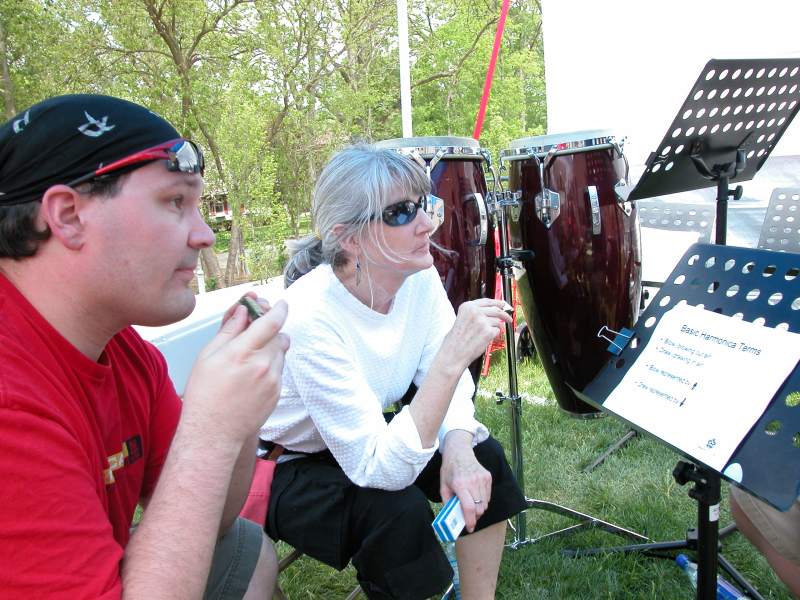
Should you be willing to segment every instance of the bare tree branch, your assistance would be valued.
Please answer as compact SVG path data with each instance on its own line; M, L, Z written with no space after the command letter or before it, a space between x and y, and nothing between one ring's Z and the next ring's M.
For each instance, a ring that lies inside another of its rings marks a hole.
M466 61L474 52L480 40L486 32L492 25L497 23L498 18L493 18L484 24L484 26L479 30L470 46L457 63L454 68L447 71L436 73L413 83L411 87L414 88L422 86L437 80L451 77L455 75L459 72Z

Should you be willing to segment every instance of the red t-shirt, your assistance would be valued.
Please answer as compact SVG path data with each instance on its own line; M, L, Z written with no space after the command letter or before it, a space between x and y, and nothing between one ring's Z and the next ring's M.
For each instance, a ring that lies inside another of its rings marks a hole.
M1 274L0 277L0 595L4 598L120 598L121 594L120 564L129 536L129 528L138 500L152 493L180 415L180 404L161 354L129 327L112 338L97 363L89 359L61 336Z

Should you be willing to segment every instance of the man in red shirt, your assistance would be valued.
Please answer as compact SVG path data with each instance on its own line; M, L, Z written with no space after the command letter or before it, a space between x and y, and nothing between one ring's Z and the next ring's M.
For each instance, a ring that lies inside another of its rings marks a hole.
M160 117L138 105L107 96L75 95L49 99L27 109L0 127L0 501L0 594L5 598L257 598L270 598L276 577L276 554L258 526L236 519L249 489L256 451L258 429L276 404L287 338L279 333L287 312L281 302L249 326L244 306L229 309L219 333L198 357L181 404L168 377L164 357L131 329L132 324L159 326L182 319L192 311L195 301L189 286L200 250L215 241L199 210L204 165L200 150ZM128 533L137 503L146 508L134 535Z

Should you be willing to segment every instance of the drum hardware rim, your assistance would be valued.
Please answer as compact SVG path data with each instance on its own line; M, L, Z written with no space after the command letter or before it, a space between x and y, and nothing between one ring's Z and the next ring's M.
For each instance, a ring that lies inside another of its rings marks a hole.
M625 179L620 179L614 186L614 191L618 207L624 212L626 216L631 216L633 209L633 201L627 200L632 190Z
M511 217L513 222L518 223L521 215L521 204L518 202L508 207L509 211Z
M624 146L627 141L627 136L614 129L595 129L525 137L509 141L509 148L503 153L508 154L533 149L540 149L537 153L542 154L552 149L561 150L576 150L587 147L596 147L610 144L619 146L621 154Z
M380 148L398 149L403 148L446 148L448 147L457 148L461 147L473 150L480 149L480 142L474 138L462 136L412 136L408 137L391 138L375 142L374 145ZM406 145L402 142L408 142Z
M618 202L622 203L628 201L627 198L629 197L631 190L628 185L628 183L625 179L621 179L614 184L614 189Z
M553 147L541 158L535 154L530 157L534 160L538 168L541 193L534 195L534 211L536 216L543 225L549 230L560 214L560 194L548 187L548 175L550 167L557 154Z
M441 153L439 159L450 160L483 160L489 162L492 158L486 156L484 149L476 148L453 146L431 146L409 147L392 147L386 146L385 149L393 150L401 154L414 156L415 154L426 160L434 158Z
M503 190L503 184L501 174L502 164L499 169L495 163L488 162L486 169L491 175L492 181L492 191L488 191L488 184L487 187L487 207L495 222L497 221L496 213L498 206L502 206L502 202L498 198L504 197L506 193L511 193ZM521 197L521 192L517 195Z
M616 143L612 145L621 159L622 158L624 162L625 166L625 172L624 179L625 185L628 185L630 172L630 166L627 157L622 150L622 146L616 144ZM624 139L623 144L624 146Z
M626 216L628 217L632 214L633 210L633 203L629 201L618 201L617 204L619 209L623 211Z
M482 148L481 147L480 152L487 164L487 168L490 169L493 167L493 162L492 158L491 153L488 149Z
M510 207L513 219L516 209L516 216L515 221L519 220L519 212L521 209L521 201L522 191L493 191L487 193L487 207L491 215L496 216L499 211Z
M429 160L425 159L422 155L418 153L416 149L412 148L407 152L403 152L402 149L397 151L398 153L406 155L410 157L425 170L428 180L433 181L431 176L433 168L437 165L441 158L445 155L444 148L440 148Z
M424 169L429 180L432 181L431 173L440 160L483 160L491 167L491 155L488 150L480 147L458 146L393 146L388 143L390 142L407 138L397 138L375 143L379 148L392 150L413 160ZM471 138L454 138L467 140Z
M625 139L626 135L622 133L623 129L617 126L611 126L609 127L559 132L519 137L509 141L510 147L541 146L546 146L555 144L581 142L587 140L606 140L610 138L616 138Z
M569 155L608 149L618 149L620 145L613 143L604 143L599 145L589 146L584 146L573 148L564 148L553 151L551 147L538 147L520 148L503 150L500 155L501 161L505 161L524 160L536 157L546 157L551 154L555 157L565 155Z
M566 410L559 405L558 404L559 409L576 419L583 420L588 420L602 418L607 416L608 414L602 411L586 413L577 413ZM563 382L573 393L578 398L579 391L568 382L565 379Z

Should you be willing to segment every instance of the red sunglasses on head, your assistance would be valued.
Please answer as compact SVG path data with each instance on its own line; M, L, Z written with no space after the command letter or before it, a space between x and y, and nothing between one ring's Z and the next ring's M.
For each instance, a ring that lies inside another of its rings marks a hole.
M139 163L149 162L155 160L165 160L167 169L172 172L195 173L204 174L204 158L198 146L191 141L179 138L168 141L138 152L103 166L90 173L73 180L66 184L71 187L86 182Z

